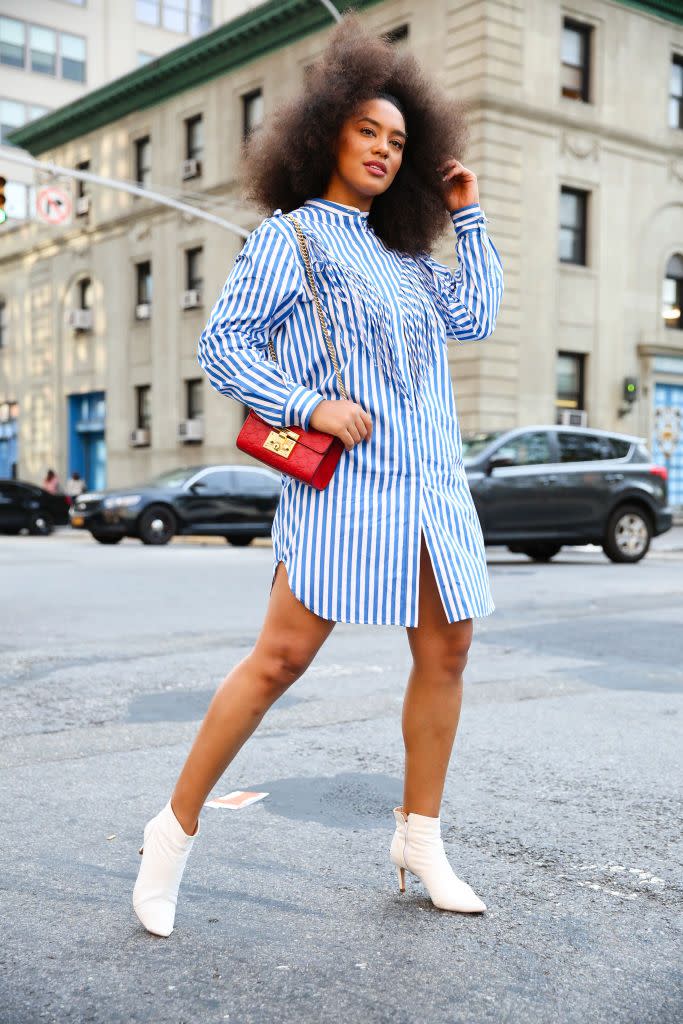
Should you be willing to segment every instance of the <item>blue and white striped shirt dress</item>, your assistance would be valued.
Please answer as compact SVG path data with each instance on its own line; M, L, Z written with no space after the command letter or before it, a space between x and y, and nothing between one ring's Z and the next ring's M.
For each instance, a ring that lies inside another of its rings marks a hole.
M273 579L278 562L285 562L291 591L307 608L325 619L348 623L417 627L420 537L424 535L448 622L485 616L493 611L482 533L462 462L461 440L448 361L448 337L462 342L483 340L492 334L504 287L500 255L486 232L486 219L478 203L452 213L459 268L455 272L427 255L408 257L386 247L372 229L366 212L318 197L294 211L306 236L316 283L328 322L348 396L373 416L372 438L343 453L329 485L320 491L283 474L283 492L273 521ZM332 362L316 321L316 312L293 226L278 210L248 236L200 338L198 360L216 390L250 406L273 427L307 426L319 401L340 398ZM274 341L278 364L269 359L268 337Z

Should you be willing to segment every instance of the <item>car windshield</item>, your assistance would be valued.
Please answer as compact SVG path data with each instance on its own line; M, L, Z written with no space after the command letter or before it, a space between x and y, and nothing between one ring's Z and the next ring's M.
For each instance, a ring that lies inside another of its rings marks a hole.
M189 468L186 467L168 471L157 476L150 481L150 486L155 487L178 489L184 484L186 480L196 473L199 467Z
M462 436L462 450L463 458L470 459L477 456L492 442L503 433L500 431L493 431L468 434Z

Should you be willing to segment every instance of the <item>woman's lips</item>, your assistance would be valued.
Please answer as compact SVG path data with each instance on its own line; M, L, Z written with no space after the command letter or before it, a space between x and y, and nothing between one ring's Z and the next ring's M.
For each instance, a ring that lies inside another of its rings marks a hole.
M387 172L386 167L380 163L374 162L370 162L363 164L368 170L371 173L376 176L385 176Z

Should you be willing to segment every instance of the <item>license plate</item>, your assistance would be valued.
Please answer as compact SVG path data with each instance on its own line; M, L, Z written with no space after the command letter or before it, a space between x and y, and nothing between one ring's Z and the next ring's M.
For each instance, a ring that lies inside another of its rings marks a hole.
M73 516L71 522L73 527L82 527L84 524L84 518L80 516Z

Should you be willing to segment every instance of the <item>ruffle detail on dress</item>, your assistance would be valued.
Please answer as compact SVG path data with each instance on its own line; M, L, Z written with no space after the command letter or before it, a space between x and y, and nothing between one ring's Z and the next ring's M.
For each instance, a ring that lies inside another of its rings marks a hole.
M415 257L414 264L419 274L423 286L427 291L439 315L443 321L444 327L448 326L450 317L448 301L444 293L452 284L452 273L447 268L436 263L427 256Z
M445 330L438 318L444 319L444 309L447 314L447 305L429 269L422 266L419 260L404 256L402 263L400 290L400 304L404 338L415 390L419 392L435 360L435 346L439 338L443 336Z
M399 365L395 348L394 330L390 312L384 299L371 280L351 266L340 262L325 249L314 235L302 225L308 248L312 268L323 305L333 314L336 323L349 328L330 332L333 342L350 355L359 339L370 358L374 361L387 381L409 399L410 392Z

